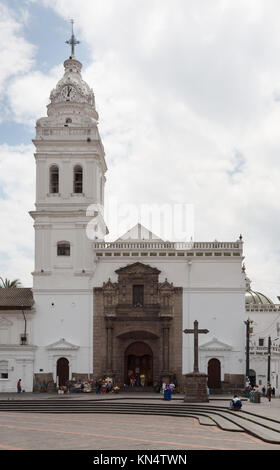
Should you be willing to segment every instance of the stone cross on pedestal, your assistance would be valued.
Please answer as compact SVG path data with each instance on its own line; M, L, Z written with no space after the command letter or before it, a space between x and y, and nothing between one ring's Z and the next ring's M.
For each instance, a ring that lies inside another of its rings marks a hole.
M194 323L194 329L185 329L184 332L186 334L194 334L194 371L191 373L185 375L185 393L184 402L208 402L209 400L208 395L206 391L207 387L207 374L199 373L198 362L198 334L206 334L210 331L206 329L198 329L198 323L197 319Z
M185 329L184 332L186 334L194 334L194 372L199 372L198 363L198 334L202 334L200 333L206 334L210 331L206 329L198 329L198 322L196 319L194 322L194 329Z

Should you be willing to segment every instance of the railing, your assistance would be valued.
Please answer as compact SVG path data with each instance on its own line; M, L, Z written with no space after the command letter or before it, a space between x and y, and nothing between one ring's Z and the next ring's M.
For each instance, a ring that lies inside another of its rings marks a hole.
M190 250L217 250L221 249L224 250L229 249L242 250L242 242L176 242L153 242L148 240L146 241L144 240L140 242L129 242L124 241L118 242L94 242L94 249L123 249L127 250L132 249L157 249Z
M268 347L266 346L250 346L250 354L258 354L267 355L268 353ZM276 354L280 354L280 346L271 346L271 355Z
M253 311L251 312L258 311L280 311L280 304L258 304L248 303L250 304L246 304L246 311Z
M47 127L38 127L36 133L36 137L41 136L51 136L55 137L60 136L89 136L93 139L98 139L98 134L96 129L86 128L72 127L68 126L70 127L62 127L54 128L56 127L51 128Z

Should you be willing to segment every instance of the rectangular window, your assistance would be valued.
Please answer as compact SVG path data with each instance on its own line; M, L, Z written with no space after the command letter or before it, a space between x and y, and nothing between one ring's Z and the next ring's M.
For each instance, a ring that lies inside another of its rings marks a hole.
M259 338L259 346L262 347L264 346L264 338Z
M59 187L58 174L54 174L52 178L50 192L53 194L57 194L59 190Z
M74 170L74 193L82 193L83 191L83 172L82 167L78 166L76 166Z
M57 246L57 256L70 256L70 244L68 243L59 243Z
M133 307L143 307L144 305L144 285L133 285Z
M0 361L0 379L8 379L8 361Z

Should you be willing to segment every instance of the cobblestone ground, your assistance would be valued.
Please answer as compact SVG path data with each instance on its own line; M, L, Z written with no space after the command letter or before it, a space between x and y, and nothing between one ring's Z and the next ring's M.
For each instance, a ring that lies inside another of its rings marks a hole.
M7 412L0 412L0 449L13 450L17 449L28 450L238 450L280 450L280 445L267 444L256 438L244 433L223 431L214 426L201 426L195 418L179 418L160 416L123 415L95 414L42 414Z

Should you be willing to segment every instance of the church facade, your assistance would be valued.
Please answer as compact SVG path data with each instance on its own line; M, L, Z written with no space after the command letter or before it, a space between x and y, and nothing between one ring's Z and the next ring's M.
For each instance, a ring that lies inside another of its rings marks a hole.
M21 353L11 359L7 339L0 344L0 391L16 391L16 381L24 375L20 358L28 350L28 370L25 374L23 386L26 391L39 390L40 383L63 385L69 379L95 380L108 375L120 384L129 383L130 373L145 375L146 386L176 379L180 390L184 388L184 375L193 371L193 336L182 333L185 328L192 328L195 320L210 333L199 337L199 370L209 375L208 382L211 389L241 389L245 383L245 274L242 269L243 257L243 242L241 238L231 242L166 242L139 224L114 242L108 242L99 234L109 233L103 216L105 177L107 169L104 150L98 129L98 114L95 108L94 94L81 75L82 64L72 55L64 62L65 74L51 93L46 117L37 120L35 137L36 187L35 209L30 214L34 221L35 239L35 266L33 274L32 303L28 308L28 343L20 344ZM2 324L9 329L10 307L6 305L0 315L0 336ZM23 330L23 317L19 304L16 316L10 327Z

